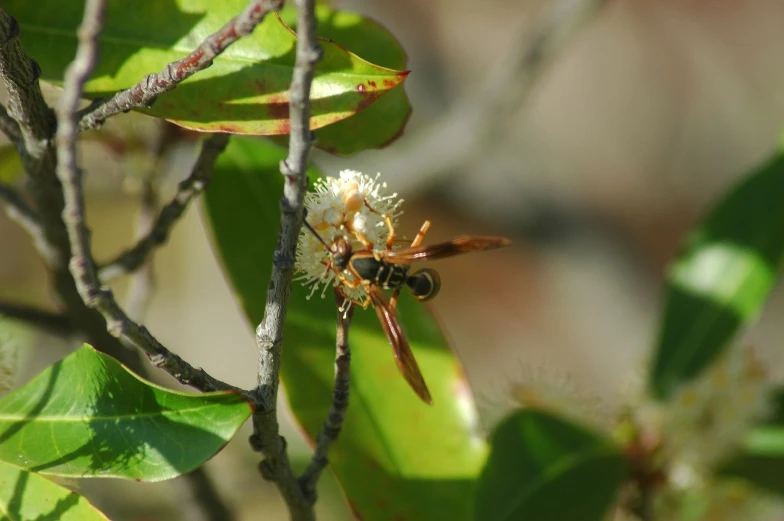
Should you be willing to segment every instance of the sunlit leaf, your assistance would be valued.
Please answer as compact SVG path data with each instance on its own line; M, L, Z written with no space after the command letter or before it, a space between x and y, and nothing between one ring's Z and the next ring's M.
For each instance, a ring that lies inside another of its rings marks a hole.
M75 492L51 482L43 477L0 461L0 520L7 521L43 521L47 520L68 521L107 521L106 517L84 498Z
M152 107L143 111L191 129L262 135L288 134L289 130L288 111L288 90L293 71L296 36L274 15L269 15L251 36L236 43L214 61L212 66L185 81L174 90L161 96ZM85 94L92 98L108 97L118 90L130 87L150 72L159 72L168 63L183 57L208 35L214 32L247 6L247 0L152 0L136 1L130 10L128 4L117 0L108 2L104 28L100 38L100 58L92 77L85 86ZM324 52L313 83L311 128L317 129L352 116L398 85L405 79L407 72L389 69L369 63L339 45L325 40L321 42ZM44 81L61 83L66 65L73 59L76 46L76 29L82 18L83 2L8 0L3 7L19 21L24 49L39 62ZM407 102L401 104L393 112L408 113Z
M316 131L317 146L328 151L343 154L349 154L369 148L384 146L395 140L401 133L412 111L403 85L393 89L363 110L351 117ZM358 14L345 11L334 11L324 4L319 4L316 8L319 35L332 40L373 63L396 70L405 70L407 66L407 57L396 38L381 25ZM296 9L290 2L280 13L283 20L291 27L296 27Z
M784 249L784 157L776 156L756 170L718 204L703 223L693 231L669 272L669 290L651 377L651 385L656 395L664 399L680 384L696 375L717 357L733 338L740 328L756 318L776 280Z
M530 410L516 412L503 421L492 436L491 452L477 487L474 520L479 521L603 521L621 486L626 472L626 461L620 450L609 441L578 426L543 412Z
M216 454L229 441L252 412L249 403L235 393L186 394L169 390L141 380L112 358L86 345L66 358L50 367L26 384L0 398L0 460L43 474L78 477L116 477L148 481L169 479L194 469Z
M483 459L484 445L474 429L476 420L471 397L458 362L446 345L435 323L419 304L407 297L401 302L400 317L434 399L432 408L421 402L399 374L389 345L372 311L356 310L351 331L352 359L350 403L343 432L330 454L330 468L336 473L357 516L376 521L408 520L461 521L469 520L472 484ZM250 327L256 327L262 316L279 222L279 200L283 187L277 164L286 153L268 142L234 139L220 158L205 200L216 251L248 317ZM333 383L336 308L334 298L305 300L309 290L296 282L292 291L284 336L282 375L291 408L309 438L314 439L328 413Z

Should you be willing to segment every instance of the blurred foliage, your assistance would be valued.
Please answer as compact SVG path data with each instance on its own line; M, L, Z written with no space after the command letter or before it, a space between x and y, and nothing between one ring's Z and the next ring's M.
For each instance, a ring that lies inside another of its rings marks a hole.
M757 317L778 278L784 247L784 156L778 154L751 174L717 204L702 224L694 229L669 271L667 300L651 375L652 391L660 398L666 398L679 385L697 375L728 346L739 329Z
M477 485L474 521L512 521L529 519L539 521L602 521L612 505L626 477L627 465L624 454L611 441L542 411L529 410L513 413L498 426L491 439L492 450Z

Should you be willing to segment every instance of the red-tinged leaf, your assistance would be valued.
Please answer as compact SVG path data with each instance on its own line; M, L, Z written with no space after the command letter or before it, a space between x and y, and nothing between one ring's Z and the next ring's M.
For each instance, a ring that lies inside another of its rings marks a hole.
M411 113L411 107L403 85L393 89L356 115L316 131L317 146L329 152L339 154L351 154L365 149L383 147L388 145L400 136ZM324 4L319 4L316 8L319 35L328 38L370 61L379 65L402 71L407 68L407 57L398 40L380 24L358 14L345 11L334 11ZM296 9L288 4L279 14L285 23L296 29Z
M159 97L152 106L142 111L193 130L260 135L276 135L289 133L288 108L288 90L294 66L296 35L276 16L267 16L250 37L240 40L215 60L212 66L186 80L174 90ZM100 37L100 58L91 79L85 86L85 94L92 98L108 97L118 90L130 87L149 73L161 71L166 64L182 58L207 36L217 30L247 5L246 0L226 0L216 3L209 0L145 0L135 2L131 10L125 2L111 1L107 4L104 29ZM371 64L334 42L321 40L324 57L317 67L312 89L312 128L317 129L345 119L364 109L405 80L408 73ZM24 48L41 66L43 79L57 84L61 82L65 68L74 57L76 46L76 29L82 18L82 4L78 2L7 0L2 7L19 21Z

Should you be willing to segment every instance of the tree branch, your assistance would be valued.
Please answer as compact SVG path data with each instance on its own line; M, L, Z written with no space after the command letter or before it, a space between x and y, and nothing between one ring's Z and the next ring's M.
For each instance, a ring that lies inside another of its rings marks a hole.
M209 183L211 170L218 156L225 148L228 142L228 134L214 134L204 141L199 155L189 176L179 184L177 192L170 202L162 209L156 221L149 231L131 248L122 253L118 257L101 267L99 272L101 281L105 283L121 275L132 272L140 267L153 249L165 242L171 229L184 212L191 200L201 193Z
M36 328L42 329L51 333L64 336L72 334L76 331L69 316L51 312L33 307L15 303L4 302L0 302L0 316L6 317L22 321Z
M153 255L146 255L143 263L130 279L125 305L126 312L132 319L140 322L144 320L155 285L155 276L153 266ZM156 160L155 172L149 172L142 181L141 207L136 224L136 237L143 237L149 234L153 226L159 206L157 191L155 187L155 178L159 161ZM105 279L101 278L101 274L99 270L99 278L105 283Z
M264 478L275 482L289 508L294 521L315 520L314 512L291 468L284 440L280 435L276 409L282 348L282 333L290 294L296 247L303 220L303 203L308 181L306 172L313 139L310 127L310 92L316 64L321 58L322 52L316 40L315 0L296 0L298 37L296 47L296 61L289 93L289 105L290 133L288 158L279 165L285 180L283 194L280 204L281 216L277 247L273 255L273 264L263 320L256 329L256 339L259 355L258 381L255 391L258 403L253 419L254 433L252 445L263 453L264 461L260 464Z
M20 193L15 190L10 186L0 183L0 202L4 204L6 213L10 219L14 221L22 227L30 235L37 250L48 266L58 262L59 254L51 245L48 241L46 237L45 231L42 227L38 213L29 206Z
M81 169L77 166L76 147L77 128L76 113L84 83L94 67L96 55L96 40L101 28L104 0L86 0L84 19L79 30L79 42L76 57L66 71L63 92L57 112L58 129L57 134L57 175L62 185L65 205L63 215L72 254L69 267L80 296L87 307L97 310L105 319L108 332L115 338L122 338L144 352L155 366L165 370L180 382L206 392L230 389L245 395L242 391L212 377L203 370L195 368L167 349L154 338L145 327L131 320L116 302L111 291L100 284L90 246L90 233L85 222L85 211Z
M36 158L42 157L50 147L49 141L54 132L55 119L52 110L45 102L38 83L40 68L35 61L26 56L18 40L20 29L16 20L0 9L0 73L5 83L8 93L8 115L17 122L26 152Z
M37 64L26 56L18 41L19 27L15 20L0 9L0 76L8 92L8 113L18 123L23 143L19 149L25 172L25 187L38 213L41 233L35 236L38 249L42 252L50 274L53 287L76 328L83 332L94 346L127 364L132 364L139 359L137 353L124 348L118 340L107 333L105 321L99 314L85 306L68 269L68 263L71 256L68 234L62 219L62 212L64 205L63 195L56 171L57 160L54 140L56 124L54 112L44 101L38 81L39 70Z
M22 139L21 130L18 123L11 117L4 106L0 105L0 129L6 136L20 151L20 152L24 150L24 145Z
M280 9L284 0L251 0L243 12L228 22L219 30L208 37L186 57L178 61L167 64L161 72L149 74L133 87L118 93L108 100L97 102L84 110L80 117L79 130L84 130L101 126L106 119L117 114L136 108L151 106L158 96L172 90L180 83L194 74L211 66L214 59L227 49L231 45L243 37L251 34L255 28L269 12Z
M336 353L334 387L331 406L326 420L318 436L315 450L309 465L300 478L300 483L308 499L314 504L317 498L316 486L322 472L328 463L328 454L331 447L340 434L349 402L350 384L350 363L351 355L349 341L349 331L354 310L354 306L350 306L347 311L343 311L344 297L336 290L337 316Z

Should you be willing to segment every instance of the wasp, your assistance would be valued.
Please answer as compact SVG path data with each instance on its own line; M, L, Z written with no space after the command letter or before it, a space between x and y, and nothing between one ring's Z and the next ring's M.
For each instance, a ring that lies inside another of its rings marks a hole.
M409 247L392 249L397 239L390 218L380 213L390 231L386 244L386 249L376 249L372 243L359 233L352 231L365 248L356 252L344 237L338 236L331 245L326 243L311 225L305 221L305 225L326 248L330 255L325 274L332 269L341 287L354 288L361 286L368 298L360 301L351 298L341 291L344 298L365 308L372 305L393 350L397 365L403 376L414 391L425 403L432 404L432 398L404 333L396 317L396 305L401 289L406 286L417 301L429 301L437 295L441 286L441 281L436 269L426 268L412 272L410 264L416 261L434 260L471 252L495 249L509 245L511 240L501 237L477 236L459 236L449 241L427 246L421 246L431 222L425 221ZM393 290L389 299L382 290ZM345 273L351 274L350 280Z

